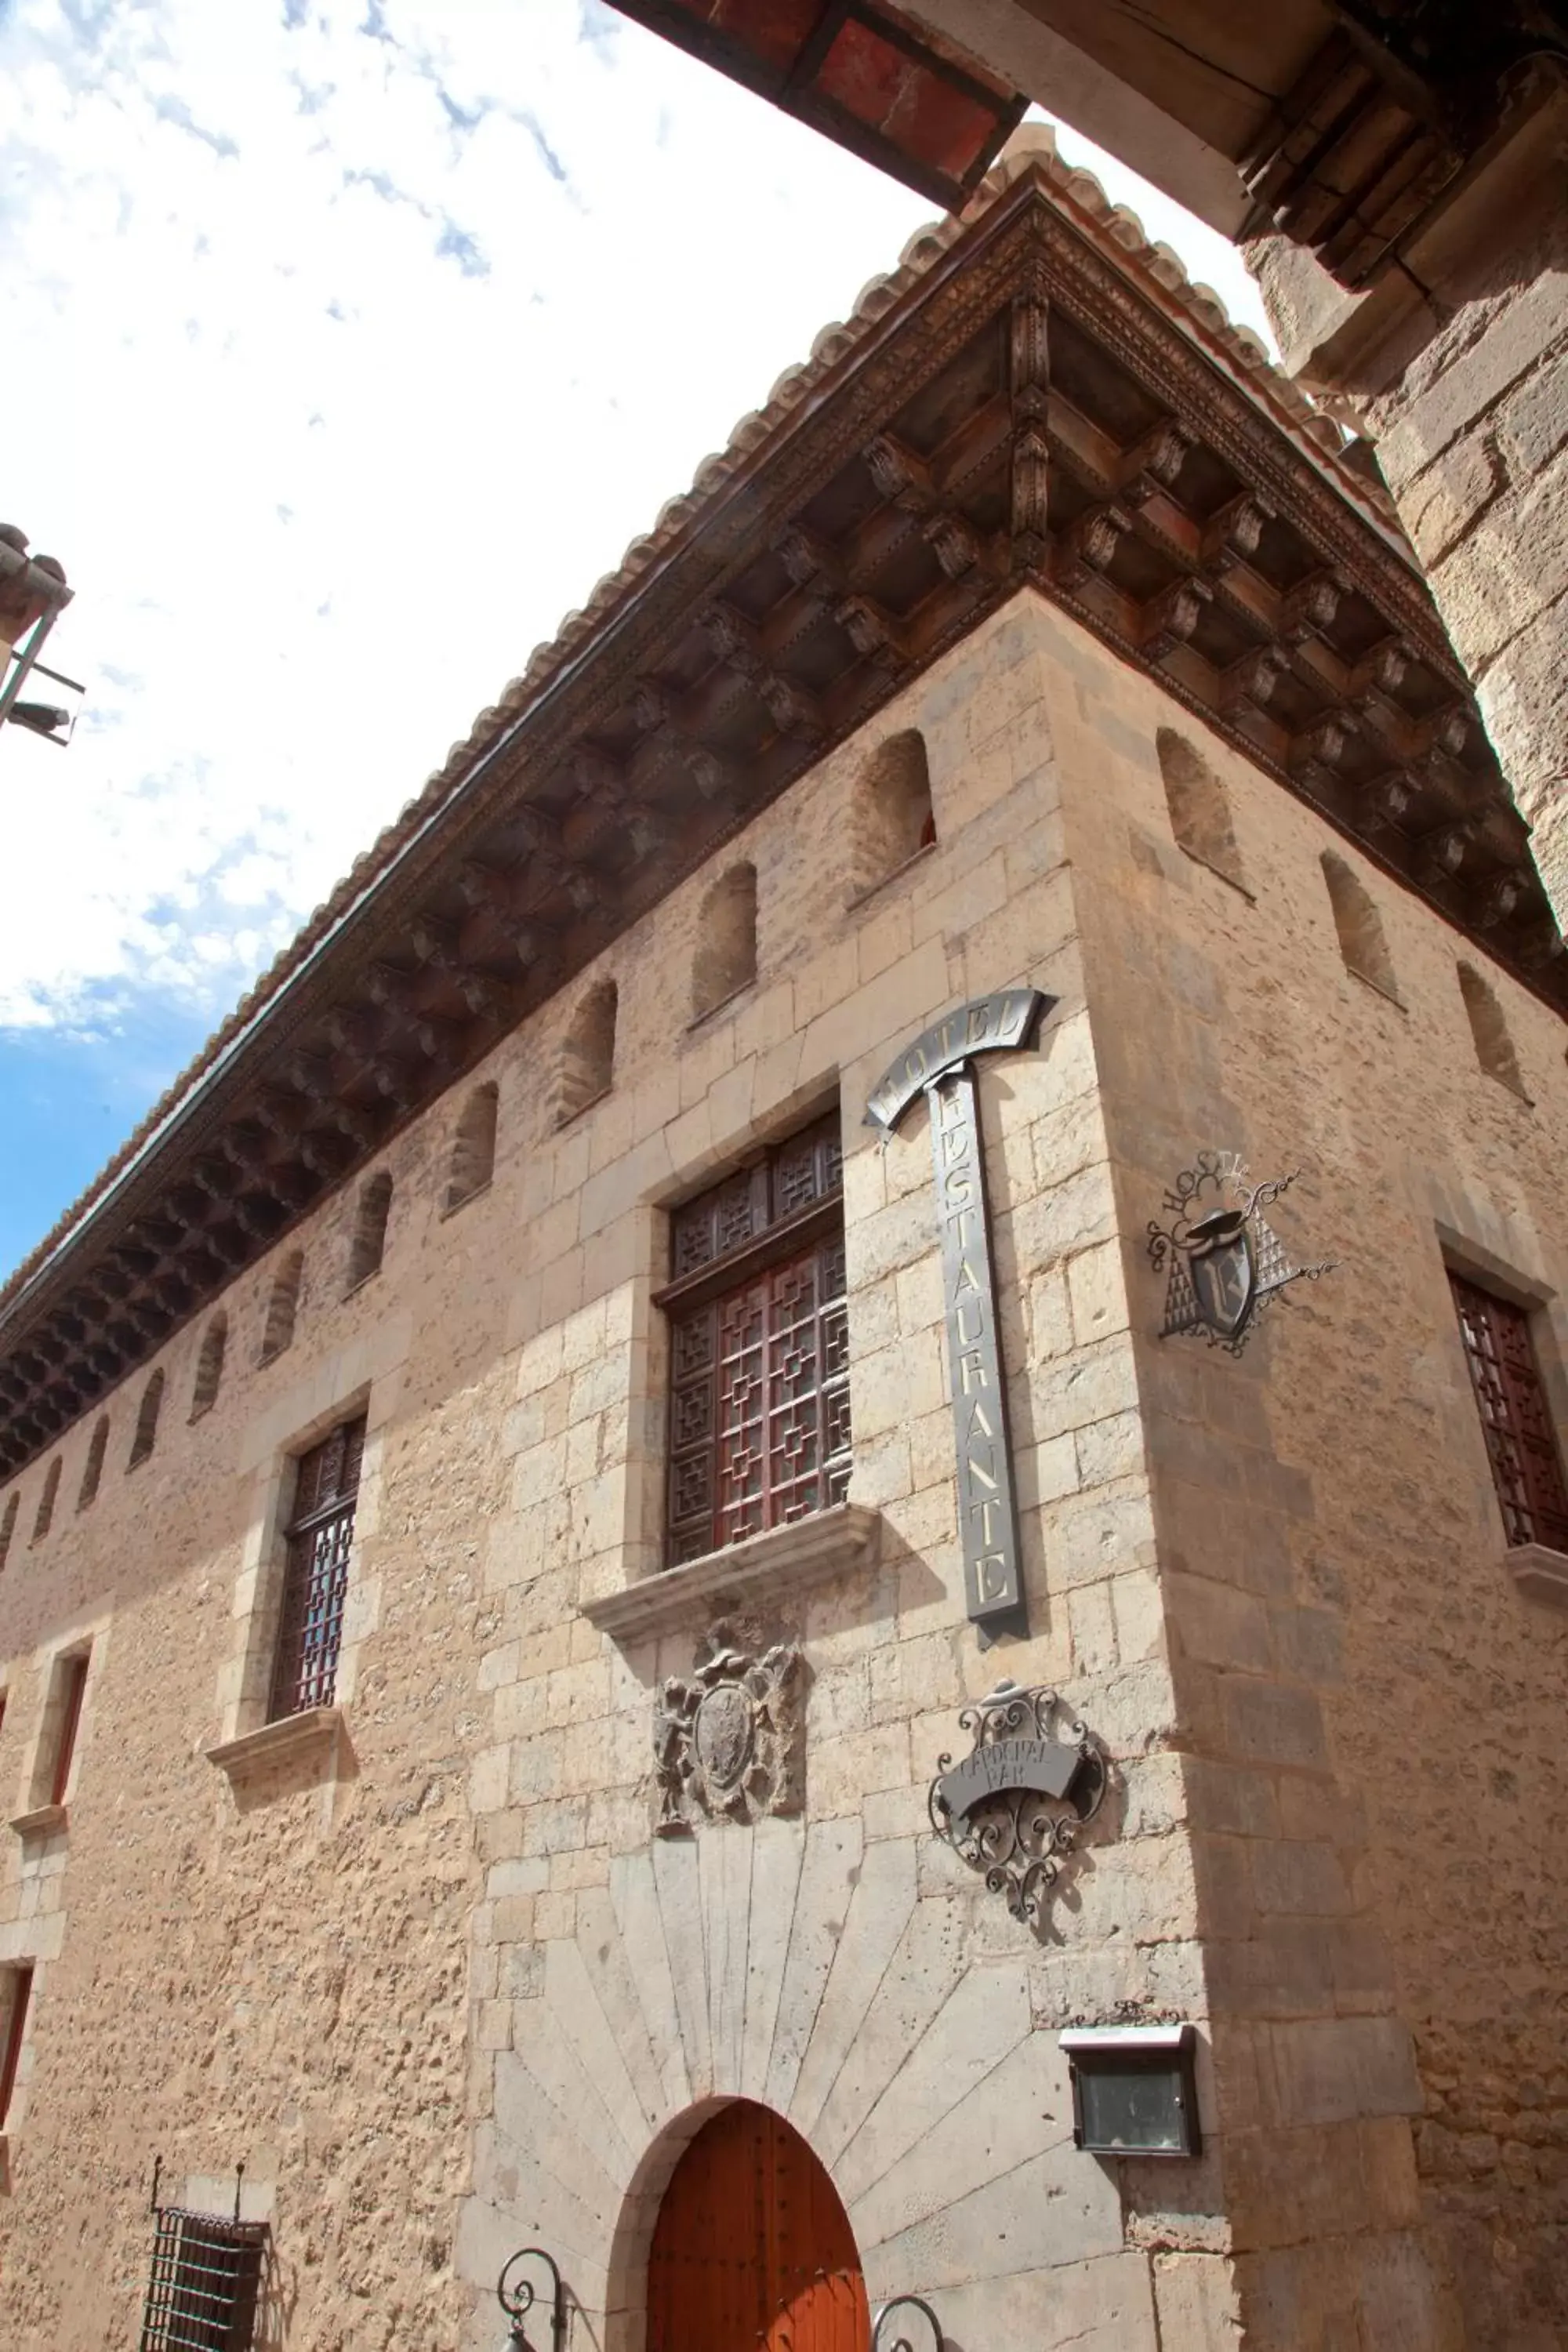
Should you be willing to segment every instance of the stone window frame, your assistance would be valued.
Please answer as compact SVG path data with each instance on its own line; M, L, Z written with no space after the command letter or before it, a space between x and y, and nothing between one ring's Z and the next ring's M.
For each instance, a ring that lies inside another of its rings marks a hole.
M366 1568L366 1547L379 1524L385 1433L392 1412L403 1357L363 1371L362 1377L327 1391L321 1373L302 1381L269 1413L253 1458L247 1530L232 1606L233 1639L214 1694L218 1738L204 1751L237 1784L264 1766L319 1748L333 1765L338 1741L356 1694L363 1648L380 1623L381 1579ZM366 1426L332 1706L274 1720L269 1714L287 1565L288 1538L298 1460L342 1423L363 1412Z
M108 1657L110 1618L105 1613L62 1627L34 1653L31 1664L38 1680L37 1716L24 1754L18 1789L18 1810L10 1818L10 1827L23 1843L24 1874L32 1862L64 1853L64 1836L93 1727L97 1699ZM68 1768L60 1796L56 1796L58 1742L72 1663L85 1658L88 1665L74 1727ZM19 1703L15 1675L5 1689L11 1708Z
M26 2117L33 2065L33 2047L44 1964L32 1952L21 1952L0 1960L0 2070L5 2078L0 2081L0 2151L8 2153L10 2141ZM16 2001L23 1979L26 2006L17 2033Z
M1516 1587L1523 1598L1568 1612L1568 1555L1539 1544L1510 1545L1448 1278L1453 1273L1521 1309L1529 1319L1531 1339L1546 1405L1564 1463L1568 1467L1568 1313L1562 1295L1540 1269L1527 1266L1515 1233L1500 1231L1481 1239L1468 1219L1463 1227L1440 1218L1435 1221L1442 1278L1445 1348L1456 1394L1461 1394L1482 1469L1496 1540Z

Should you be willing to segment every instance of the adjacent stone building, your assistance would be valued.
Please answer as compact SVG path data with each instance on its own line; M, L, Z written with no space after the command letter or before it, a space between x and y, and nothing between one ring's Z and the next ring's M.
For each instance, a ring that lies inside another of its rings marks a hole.
M0 2337L22 2348L499 2347L498 2274L530 2245L560 2266L572 2351L862 2350L876 2305L920 2295L952 2347L1552 2352L1567 2342L1562 1707L1567 1631L1563 961L1524 835L1388 502L1258 352L1045 142L1015 152L792 371L404 813L0 1301L0 1783L13 1797L0 1913L5 2051Z

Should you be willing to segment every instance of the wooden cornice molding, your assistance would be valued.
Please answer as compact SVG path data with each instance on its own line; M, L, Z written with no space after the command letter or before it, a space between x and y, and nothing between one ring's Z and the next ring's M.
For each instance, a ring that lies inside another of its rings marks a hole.
M816 762L1006 599L1026 586L1058 605L1253 759L1548 1001L1568 1010L1568 959L1463 677L1386 502L1339 455L1336 436L1224 318L1048 147L1000 165L963 216L933 226L738 432L474 731L265 978L86 1199L0 1296L0 1479L44 1449L474 1063Z

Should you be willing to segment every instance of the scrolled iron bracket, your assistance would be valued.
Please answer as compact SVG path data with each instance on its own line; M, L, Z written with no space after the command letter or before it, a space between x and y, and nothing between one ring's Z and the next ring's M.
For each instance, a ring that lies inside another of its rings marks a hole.
M563 2352L567 2323L565 2289L558 2264L544 2248L534 2246L521 2248L508 2259L497 2284L497 2298L510 2322L509 2344L521 2352L528 2347L525 2322L540 2293L522 2267L531 2262L541 2263L549 2273L551 2302L550 2321L553 2352Z
M1039 1933L1045 1931L1053 1888L1083 1829L1100 1811L1109 1784L1109 1765L1098 1740L1051 1688L1004 1683L959 1715L960 1727L972 1735L972 1751L959 1765L944 1751L927 1795L931 1829L967 1865L984 1875L988 1889L1003 1895L1012 1915Z
M903 2294L887 2301L876 2313L871 2330L870 2352L924 2352L924 2347L912 2344L910 2336L898 2326L889 2325L900 2312L918 2313L930 2333L930 2352L943 2352L944 2339L941 2325L929 2303L917 2294Z

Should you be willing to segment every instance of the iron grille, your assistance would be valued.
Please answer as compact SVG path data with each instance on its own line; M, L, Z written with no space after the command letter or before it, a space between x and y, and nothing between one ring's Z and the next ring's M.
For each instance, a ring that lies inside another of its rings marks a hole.
M1568 1553L1568 1500L1559 1452L1531 1342L1528 1315L1522 1309L1451 1272L1450 1279L1498 1496L1510 1546L1535 1543Z
M333 1700L365 1430L363 1416L341 1426L299 1462L293 1514L287 1534L287 1561L269 1717L273 1721L310 1708L331 1706Z
M268 2238L267 2224L232 2221L172 2207L155 2208L155 2238L141 2338L141 2352L253 2352Z

